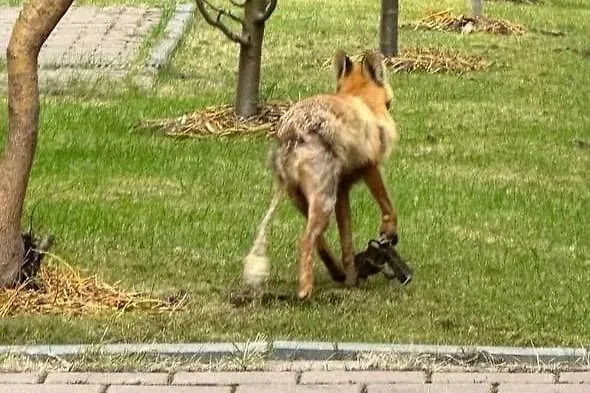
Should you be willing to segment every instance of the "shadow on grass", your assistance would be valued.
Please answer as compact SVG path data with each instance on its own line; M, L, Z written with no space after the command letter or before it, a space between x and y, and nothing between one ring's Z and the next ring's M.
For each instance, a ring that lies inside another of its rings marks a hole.
M281 290L257 292L247 288L236 288L229 294L229 301L234 307L257 306L267 308L272 308L278 306L292 305L304 308L319 305L341 305L351 296L351 289L340 289L324 290L313 295L307 300L299 300L294 290Z

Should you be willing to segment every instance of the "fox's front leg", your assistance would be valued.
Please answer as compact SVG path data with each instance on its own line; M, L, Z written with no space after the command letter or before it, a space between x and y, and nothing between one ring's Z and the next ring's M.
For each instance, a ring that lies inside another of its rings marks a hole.
M368 187L372 195L377 202L382 212L382 221L380 229L380 234L390 239L395 245L398 241L397 224L397 214L383 181L382 176L379 170L376 166L372 166L367 168L364 174L364 180Z

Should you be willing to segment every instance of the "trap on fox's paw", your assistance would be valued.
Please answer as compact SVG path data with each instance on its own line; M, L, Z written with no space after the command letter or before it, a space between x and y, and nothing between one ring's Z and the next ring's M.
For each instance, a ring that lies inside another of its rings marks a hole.
M391 241L379 239L380 240L370 240L366 250L355 255L355 264L357 271L359 280L365 280L371 276L382 272L390 281L397 280L402 285L407 285L413 280L413 271L410 267L401 257L397 252L394 245Z

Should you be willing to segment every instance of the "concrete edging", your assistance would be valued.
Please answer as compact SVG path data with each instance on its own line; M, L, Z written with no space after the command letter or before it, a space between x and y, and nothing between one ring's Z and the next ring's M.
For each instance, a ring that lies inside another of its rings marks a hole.
M310 341L284 341L262 342L240 343L189 343L167 344L116 344L94 345L89 344L73 345L16 345L0 346L0 354L27 355L36 356L65 357L88 353L107 355L155 354L168 356L191 357L198 357L204 360L217 359L247 352L253 353L258 352L273 360L332 360L353 359L360 354L369 353L416 356L426 354L441 357L452 357L460 360L478 353L487 359L522 362L567 362L590 359L590 350L583 348L528 348L524 347L454 346L399 344L337 343Z
M161 37L152 49L151 54L145 65L146 71L151 72L155 72L166 65L172 54L177 47L180 41L193 18L194 14L195 6L194 2L190 3L178 4L174 14L168 22Z

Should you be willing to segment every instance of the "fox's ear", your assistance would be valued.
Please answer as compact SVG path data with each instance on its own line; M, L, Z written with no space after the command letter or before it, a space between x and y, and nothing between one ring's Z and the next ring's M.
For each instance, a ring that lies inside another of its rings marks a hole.
M341 49L336 53L333 64L335 73L337 78L339 79L347 75L351 72L353 65L352 61Z
M377 84L383 85L385 80L385 72L383 60L384 60L383 56L381 53L374 51L369 51L364 54L362 62L363 68Z

